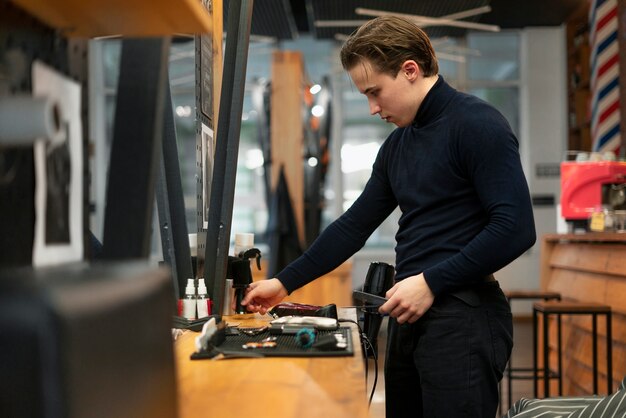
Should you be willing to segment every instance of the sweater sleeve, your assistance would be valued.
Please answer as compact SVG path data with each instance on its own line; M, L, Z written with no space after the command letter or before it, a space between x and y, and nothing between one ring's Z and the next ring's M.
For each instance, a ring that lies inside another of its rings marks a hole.
M276 276L290 293L319 277L333 270L364 246L368 238L376 229L393 211L397 204L382 166L383 166L382 147L374 164L372 174L361 194L350 208L341 216L327 227L303 255L291 263Z
M458 253L427 269L423 273L426 281L435 295L450 291L461 286L466 285L498 270L514 260L535 243L536 236L530 195L521 164L517 140L503 116L486 104L484 108L471 112L474 116L481 113L482 118L467 118L458 138L458 156L468 175L482 205L487 215L487 221L483 229Z

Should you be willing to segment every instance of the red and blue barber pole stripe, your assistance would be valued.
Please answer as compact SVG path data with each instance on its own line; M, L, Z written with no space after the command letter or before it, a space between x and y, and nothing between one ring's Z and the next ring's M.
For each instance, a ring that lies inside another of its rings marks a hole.
M618 19L618 7L617 0L593 0L590 11L589 19L591 55L590 59L591 75L591 131L593 151L603 152L612 151L618 155L621 141L620 130L619 68Z

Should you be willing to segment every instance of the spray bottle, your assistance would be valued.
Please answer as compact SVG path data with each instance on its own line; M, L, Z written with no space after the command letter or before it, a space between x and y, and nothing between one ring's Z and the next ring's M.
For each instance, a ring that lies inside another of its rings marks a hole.
M190 320L196 319L196 311L197 305L195 288L193 279L188 279L186 288L185 293L185 297L183 300L183 317L184 317Z
M243 289L243 293L239 291L239 298L241 299L246 287L251 281L251 276L249 279L245 274L245 264L241 264L244 253L249 250L254 246L254 233L236 233L234 246L233 255L228 257L228 263L227 274L225 282L224 301L222 311L222 315L230 315L234 313L231 308L231 303L236 297L237 289ZM235 282L235 277L239 277L236 285ZM242 281L248 283L243 286ZM240 313L241 309L237 309L237 313ZM234 274L235 269L238 273Z
M205 284L205 279L198 279L199 281L198 287L197 302L197 312L198 318L203 318L208 317L211 313L211 301L207 295L207 288Z

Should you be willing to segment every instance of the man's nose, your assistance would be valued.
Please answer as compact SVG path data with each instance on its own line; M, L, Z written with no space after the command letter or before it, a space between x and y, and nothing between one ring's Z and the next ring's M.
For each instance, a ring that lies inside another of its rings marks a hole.
M381 112L381 108L376 102L372 101L369 102L370 113L371 115L375 115Z

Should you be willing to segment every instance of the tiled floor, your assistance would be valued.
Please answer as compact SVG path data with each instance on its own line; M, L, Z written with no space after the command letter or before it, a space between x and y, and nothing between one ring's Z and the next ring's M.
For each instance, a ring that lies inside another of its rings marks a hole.
M512 355L512 363L519 366L532 366L532 320L524 318L514 320L514 347ZM370 418L385 418L385 409L384 376L383 369L387 334L385 321L381 327L378 343L379 356L378 363L378 379L369 412ZM514 380L512 383L512 395L511 402L514 403L522 397L532 398L533 390L532 380ZM502 382L502 412L498 415L504 415L508 409L508 402L507 383L505 378ZM371 358L368 363L368 399L370 395L374 380L374 362Z

